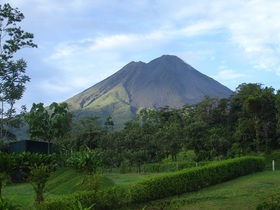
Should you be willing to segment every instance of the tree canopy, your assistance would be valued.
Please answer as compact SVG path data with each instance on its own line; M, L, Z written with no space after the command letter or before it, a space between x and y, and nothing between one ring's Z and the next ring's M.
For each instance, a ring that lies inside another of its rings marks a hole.
M37 104L33 103L33 105L29 113L25 114L25 119L29 126L28 128L28 132L31 138L36 138L48 141L49 145L51 141L55 139L59 139L65 137L71 129L72 118L72 114L68 111L68 107L67 103L63 103L59 104L54 101L49 107L49 109L45 108L43 103L39 103ZM50 153L50 146L48 150Z
M126 123L122 130L104 134L99 136L100 140L95 140L97 143L96 148L100 148L108 151L118 151L123 154L122 159L132 163L147 161L153 162L169 157L174 161L176 161L178 153L185 150L194 150L197 161L206 160L211 160L215 158L222 158L233 157L248 154L252 152L268 152L273 149L280 148L279 135L280 109L280 92L275 92L274 88L264 87L260 84L253 84L241 84L232 95L230 98L213 98L207 97L199 103L194 105L187 105L178 109L167 107L163 107L159 109L144 109L140 110L136 118Z
M2 130L4 129L3 120L4 116L7 119L12 118L16 113L14 106L17 101L22 98L23 94L25 90L25 84L30 81L30 77L26 75L27 62L23 59L15 59L14 57L16 53L20 50L24 48L33 48L38 46L33 43L34 34L27 32L25 32L18 24L24 19L24 15L16 8L12 8L9 4L0 5L0 100L2 104L1 113L2 117L1 122L1 139L2 137ZM3 110L3 102L10 107L6 110Z

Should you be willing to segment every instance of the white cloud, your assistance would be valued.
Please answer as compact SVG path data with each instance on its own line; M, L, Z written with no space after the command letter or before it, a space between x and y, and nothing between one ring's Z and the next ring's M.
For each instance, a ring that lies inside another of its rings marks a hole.
M119 34L111 36L107 36L77 40L77 41L61 43L56 46L53 53L45 60L48 62L53 62L57 61L61 62L63 59L71 61L81 59L79 63L83 63L82 60L84 60L90 56L95 57L101 54L106 53L111 54L114 52L118 52L119 54L126 53L134 53L138 51L146 51L150 48L158 47L166 42L167 37L166 39L163 33L157 32L153 32L146 34ZM86 60L89 62L91 60Z
M221 26L221 25L220 21L215 21L203 20L205 21L200 21L187 26L181 30L179 30L179 33L183 33L183 35L188 36L192 36L208 34L214 31L215 30L219 29Z
M52 81L48 80L47 80L43 82L42 82L40 86L41 89L48 90L50 94L59 94L64 93L68 91L69 91L69 87L65 85L62 85L57 82Z
M48 12L66 12L70 10L73 11L79 11L87 9L87 7L95 5L99 3L99 1L97 0L93 1L87 0L79 1L81 0L59 0L61 1L53 0L39 0L41 1L35 0L24 0L26 1L18 0L10 0L6 2L8 3L12 6L14 5L20 9L21 8L25 8L29 6L29 9L32 5L32 8L33 12L43 12L41 13Z
M232 19L229 23L229 30L231 34L231 40L239 46L243 50L243 54L249 59L253 65L266 70L270 68L274 69L279 65L280 59L277 55L280 52L272 46L279 46L280 38L280 25L277 23L280 17L280 14L278 8L280 8L280 2L271 0L266 1L260 0L254 0L244 4L244 8L240 8L239 15L236 15L235 19Z
M245 74L236 73L232 70L221 70L218 75L212 77L218 80L231 80L240 78L247 77Z

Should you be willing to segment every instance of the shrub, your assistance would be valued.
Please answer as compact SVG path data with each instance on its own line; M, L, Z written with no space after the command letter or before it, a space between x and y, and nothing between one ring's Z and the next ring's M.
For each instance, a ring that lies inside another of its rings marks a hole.
M94 204L93 209L115 209L119 207L126 206L157 199L175 195L179 195L188 192L198 190L202 188L229 180L247 174L263 170L264 166L264 159L256 157L242 157L240 158L232 159L213 163L205 166L186 169L143 181L131 186L118 186L96 191L89 191L75 194L63 200L55 200L44 203L40 206L40 210L67 209L69 206L74 205L79 201L82 206L88 207Z
M4 185L5 185L8 180L10 180L10 174L12 173L13 169L14 166L13 161L9 155L5 153L1 152L0 153L0 199L2 196L2 189Z
M24 152L19 154L18 155L14 154L16 159L17 164L20 168L18 169L21 170L23 173L24 179L27 178L30 173L31 166L43 164L46 165L50 165L54 163L55 161L52 155L41 154L37 153Z
M145 169L144 171L147 173L155 173L170 172L174 172L182 170L188 168L196 167L197 165L201 166L204 165L208 164L208 162L201 162L198 164L195 162L186 161L183 161L179 162L174 162L162 164L157 163L147 164L144 165Z
M7 181L8 179L9 181L9 175L8 177L7 173L3 172L0 172L0 198L2 198L2 189L5 185Z
M22 208L18 205L13 204L13 201L11 200L5 200L5 199L1 197L0 200L0 209L3 210L18 210Z
M51 174L55 169L54 165L43 165L45 164L37 165L35 164L30 170L29 180L33 187L36 195L35 199L35 203L40 203L45 200L44 199L43 194L45 189L46 183L51 175Z
M267 165L266 170L271 170L272 168L272 162L274 159L275 163L275 170L279 170L280 168L280 151L278 150L274 150L276 151L273 151L269 153L264 155L266 162Z
M4 157L5 164L1 164L0 165L4 166L9 169L8 174L13 182L21 182L26 180L30 173L30 167L36 165L44 164L45 165L54 164L52 163L57 162L56 160L56 156L54 155L49 155L34 153L26 152L22 152L24 153L16 154L15 153L9 154L1 154L0 152L0 163L1 163L1 159L4 159L1 157Z
M130 201L129 192L128 188L120 186L117 186L109 188L103 190L95 191L87 191L76 193L71 196L66 197L63 199L55 199L51 201L47 201L37 206L37 210L47 210L68 209L73 209L72 207L77 205L78 201L82 206L89 208L87 207L92 207L92 209L115 209L119 207L124 206Z
M280 209L280 197L271 197L270 199L259 204L256 208L256 210L273 210Z
M70 210L91 210L93 208L94 204L90 205L92 206L87 207L83 207L81 203L78 201L77 204L77 206L74 205L70 208L73 208Z
M77 185L80 186L81 190L85 190L92 191L92 190L96 191L100 189L101 189L103 178L102 174L95 174L93 175L87 175L84 177L82 179Z
M67 160L66 163L70 166L77 170L81 171L85 171L87 174L91 175L95 173L98 166L101 165L101 152L95 150L91 150L89 149L85 151L75 152L73 152Z
M133 203L137 203L152 200L158 199L170 196L177 195L201 189L202 188L233 179L240 176L259 171L263 170L264 166L264 159L255 157L242 157L240 158L232 159L224 161L217 162L204 166L195 168L187 169L181 171L168 174L158 177L143 181L136 184L131 188L131 198Z

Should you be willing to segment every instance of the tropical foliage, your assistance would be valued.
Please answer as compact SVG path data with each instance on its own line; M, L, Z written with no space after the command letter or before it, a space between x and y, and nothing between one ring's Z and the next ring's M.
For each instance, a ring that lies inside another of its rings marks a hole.
M48 111L44 106L43 103L36 104L34 103L29 113L25 114L25 119L29 126L27 131L32 135L29 137L34 138L42 139L48 141L49 145L48 149L48 153L50 153L50 142L55 139L60 139L66 136L69 131L70 131L72 119L72 114L67 111L69 106L65 103L58 104L54 101L50 106Z
M207 160L231 158L256 153L267 153L280 147L279 141L280 133L279 129L280 125L280 91L276 92L273 88L264 87L260 84L241 84L229 99L222 99L206 97L199 103L195 105L187 105L177 109L168 107L164 107L159 109L143 109L139 111L137 117L127 122L122 130L113 130L114 123L109 116L103 126L97 117L91 117L83 119L72 124L71 131L61 138L56 138L55 144L57 149L61 151L82 151L86 148L91 150L98 151L101 160L99 164L113 168L119 168L126 165L131 169L135 165L140 173L141 167L144 163L153 163L168 159L172 161L176 161L179 153L183 151L192 150L196 153L195 161L203 161ZM35 126L40 123L34 124L41 118L36 118L38 113L32 109L28 116ZM64 123L67 125L68 120L67 115L58 114L58 118L67 117L59 123ZM49 116L46 110L40 105L41 109L45 111L39 113ZM57 133L57 129L53 128L49 128ZM45 126L41 125L40 129Z
M25 84L31 80L25 73L27 66L26 60L20 59L16 60L15 57L16 53L23 48L30 47L32 48L37 47L33 42L34 35L32 33L26 32L18 25L24 18L24 16L17 8L13 8L8 4L0 5L0 6L0 99L2 104L1 113L1 138L7 137L5 135L12 136L11 135L6 128L11 127L18 126L19 121L14 118L16 113L15 106L14 108L15 102L22 98L23 94L25 90ZM4 102L8 107L7 110L3 110L3 106Z

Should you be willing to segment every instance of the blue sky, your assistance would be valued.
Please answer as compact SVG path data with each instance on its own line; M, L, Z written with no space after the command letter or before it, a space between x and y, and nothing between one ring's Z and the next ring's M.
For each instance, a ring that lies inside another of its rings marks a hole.
M280 90L280 33L279 14L280 1L276 0L159 0L39 0L6 0L1 4L9 2L12 7L16 7L26 16L21 25L24 30L34 33L38 49L24 49L17 55L24 58L28 63L27 73L31 78L23 98L18 104L26 104L29 110L32 104L42 102L47 105L53 102L62 102L111 75L131 61L141 61L148 62L164 54L171 54L179 57L202 73L207 75L233 90L241 83L259 83Z

